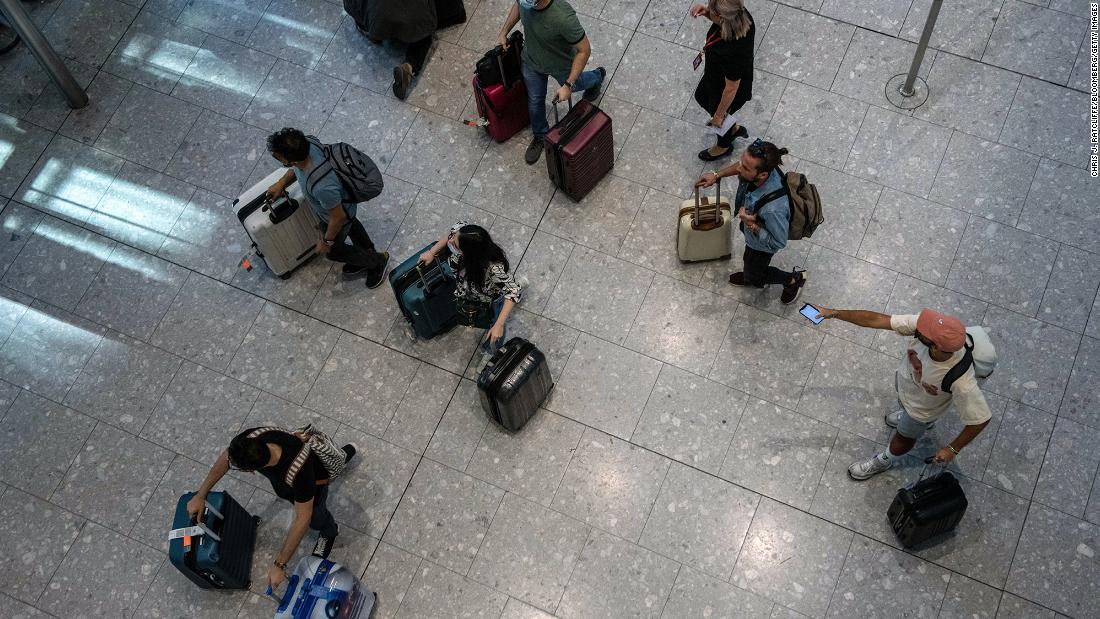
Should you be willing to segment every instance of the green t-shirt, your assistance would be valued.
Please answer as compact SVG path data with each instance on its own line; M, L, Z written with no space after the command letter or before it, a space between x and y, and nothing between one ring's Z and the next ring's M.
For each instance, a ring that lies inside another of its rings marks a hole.
M542 73L556 75L570 71L575 53L574 46L585 37L585 32L572 6L565 0L552 0L549 5L539 10L519 8L524 31L523 61Z

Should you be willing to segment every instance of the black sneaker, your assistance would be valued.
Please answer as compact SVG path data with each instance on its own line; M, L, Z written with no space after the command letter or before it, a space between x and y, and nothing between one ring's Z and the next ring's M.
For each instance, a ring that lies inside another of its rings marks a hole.
M350 443L343 446L342 449L345 453L345 464L350 463L355 456L358 450L357 445L353 443Z
M383 252L384 263L383 267L376 272L369 275L366 280L366 287L369 289L374 289L380 286L385 280L389 265L390 254L387 252Z
M323 559L327 559L331 553L336 537L335 535L331 537L322 536L318 538L313 550L312 555Z
M349 264L344 264L342 268L342 273L345 275L356 275L367 271L367 268L364 266Z
M807 280L806 271L796 267L792 273L794 277L794 282L785 286L781 295L780 300L782 304L791 304L797 299L801 292L802 287L804 286Z
M604 67L598 67L594 70L600 74L600 80L593 86L587 89L582 96L583 99L591 102L596 100L600 96L606 75L606 71Z
M526 149L525 160L528 165L534 165L540 158L544 148L543 141L541 138L534 138Z
M413 77L412 66L408 63L402 63L394 68L393 73L394 79L392 90L395 96L400 100L404 100L407 98Z

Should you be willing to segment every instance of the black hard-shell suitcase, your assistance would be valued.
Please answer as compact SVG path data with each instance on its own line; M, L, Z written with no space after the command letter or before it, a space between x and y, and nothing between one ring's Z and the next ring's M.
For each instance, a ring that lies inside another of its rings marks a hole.
M185 506L195 493L186 493L179 498L173 522L173 529L169 536L169 560L176 568L201 588L234 589L248 589L257 530L260 519L252 515L226 492L212 492L207 495L206 505L198 521L192 520Z
M968 501L957 479L947 470L926 478L922 470L921 478L916 482L899 490L887 512L888 520L902 545L907 548L912 548L939 536L951 532L961 520L968 506Z
M479 396L482 407L493 419L507 430L516 431L522 428L536 412L554 385L544 354L534 344L522 338L513 337L497 351L482 370L478 379Z

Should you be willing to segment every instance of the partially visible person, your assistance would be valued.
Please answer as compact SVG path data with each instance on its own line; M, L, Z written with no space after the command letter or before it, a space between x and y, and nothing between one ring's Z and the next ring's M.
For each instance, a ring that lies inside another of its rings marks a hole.
M694 94L695 101L711 116L709 125L719 128L747 102L752 99L755 26L753 18L741 0L710 0L706 6L696 5L690 8L692 18L705 17L713 22L703 46L704 71ZM748 138L747 129L735 121L725 133L718 136L716 145L700 152L698 156L705 161L713 161L731 154L736 137Z
M427 251L420 256L420 263L431 264L445 248L449 250L449 260L457 279L455 296L476 303L487 304L491 309L492 323L482 339L483 352L490 355L507 341L507 319L522 298L522 288L515 280L508 260L502 248L494 242L487 230L480 226L460 221L454 225Z
M433 35L438 27L436 10L432 0L359 0L350 3L345 0L346 9L356 22L357 29L374 43L379 44L385 41L395 41L406 45L404 61L393 69L392 93L400 100L406 99L416 76L420 75L433 45Z
M345 201L344 191L336 174L329 174L317 180L311 188L307 182L310 172L325 160L325 152L296 128L284 128L269 136L267 142L268 151L289 171L266 191L270 198L277 197L295 179L311 207L319 218L321 235L316 245L316 251L330 260L345 263L342 270L345 275L366 274L366 287L375 289L384 281L389 259L388 252L378 252L363 225L356 217L357 203Z
M297 434L270 428L250 428L236 435L218 457L203 482L187 505L188 513L193 517L199 515L211 490L231 468L246 472L258 472L267 478L277 496L293 504L294 516L283 544L273 560L267 575L267 582L273 590L287 578L287 564L293 557L307 530L318 530L319 536L312 554L322 558L328 558L338 533L338 525L326 505L330 478L328 471L315 453L311 452L287 484L287 473L302 449L304 442ZM343 445L346 462L350 462L358 450L354 444Z
M739 181L734 206L744 237L743 271L733 273L728 277L731 285L761 288L772 283L783 286L780 301L788 305L796 300L807 280L806 271L797 267L789 273L770 265L774 255L785 247L788 239L790 212L789 197L779 167L788 150L772 143L757 139L747 147L737 162L719 170L703 174L696 182L696 187L710 187L722 178L736 176Z
M599 96L606 72L602 66L593 70L583 71L591 55L590 42L572 6L565 0L517 0L512 5L498 36L498 43L506 50L508 46L507 37L514 26L522 20L524 31L524 44L522 54L522 70L528 97L529 113L532 131L532 141L525 152L525 162L530 165L537 162L543 150L543 140L549 129L545 106L548 77L553 77L559 84L554 101L568 101L572 93L583 91L585 100L595 101Z
M895 387L901 408L885 416L886 425L894 429L888 448L870 458L853 463L848 469L849 476L856 480L865 480L891 468L902 456L910 451L921 436L954 405L964 426L961 432L935 454L934 460L943 463L950 462L989 425L991 412L977 382L973 364L953 382L948 393L942 390L944 375L963 359L966 339L965 327L957 318L926 308L915 315L888 315L866 310L837 310L818 306L819 318L838 319L863 327L894 331L900 335L910 337L906 354L895 374Z

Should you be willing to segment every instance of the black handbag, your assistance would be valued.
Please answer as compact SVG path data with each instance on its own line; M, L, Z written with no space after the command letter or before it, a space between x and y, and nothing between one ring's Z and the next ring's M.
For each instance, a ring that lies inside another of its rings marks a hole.
M476 64L476 73L479 86L482 88L501 83L507 89L514 83L522 79L521 62L521 54L523 46L523 32L516 30L508 38L509 49L505 52L499 45L488 51Z
M493 323L492 307L490 303L466 297L456 297L455 303L458 310L458 323L470 327L481 329L488 329L492 327Z

